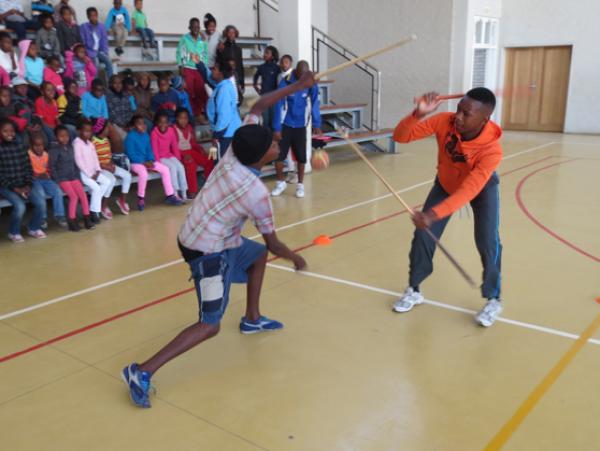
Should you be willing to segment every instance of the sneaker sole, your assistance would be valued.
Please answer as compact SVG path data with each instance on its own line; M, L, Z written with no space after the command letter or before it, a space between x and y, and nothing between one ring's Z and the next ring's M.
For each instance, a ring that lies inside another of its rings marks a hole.
M399 313L405 313L411 311L415 306L420 305L424 303L424 300L423 300L413 303L411 307L407 309L399 308L398 308L395 306L394 305L392 311Z
M258 333L267 332L272 332L284 329L282 328L279 328L275 329L258 329L250 331L244 331L240 330L241 333L245 335L249 335Z

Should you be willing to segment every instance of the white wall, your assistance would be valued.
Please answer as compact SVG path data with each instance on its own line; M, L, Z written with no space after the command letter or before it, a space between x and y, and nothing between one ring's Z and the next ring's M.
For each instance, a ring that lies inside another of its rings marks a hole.
M413 33L418 34L418 40L401 48L375 58L370 62L383 72L382 87L382 127L393 126L412 109L412 101L414 96L429 90L449 91L450 60L452 33L452 1L428 0L375 0L368 2L361 0L329 0L329 35L358 54L365 53L391 43ZM335 99L340 86L333 85L333 95Z
M281 35L287 32L286 25L281 23L279 13L274 11L266 5L260 4L261 28L261 35L267 37L273 37L273 43L278 49L281 55L292 52L292 50L286 47ZM312 26L313 26L327 33L328 27L328 6L329 0L312 0L311 4ZM312 55L307 61L312 62ZM297 55L292 55L297 61ZM282 2L288 0L281 0Z
M148 18L150 27L159 32L182 33L187 32L188 21L192 17L197 17L202 21L203 16L208 12L216 17L219 31L229 24L237 26L243 36L253 36L256 31L256 15L253 8L254 0L144 0L144 9ZM112 0L71 0L70 2L76 10L80 22L86 22L85 10L88 6L95 6L99 11L101 20L105 19L107 13L112 7ZM124 5L131 13L133 9L133 0L124 0Z
M572 1L556 0L503 0L503 15L500 28L500 42L503 47L528 46L573 45L570 82L565 127L566 133L600 133L600 58L598 54L598 44L600 40L600 28L597 21L600 16L600 0L576 0ZM503 78L503 67L501 67L501 78Z

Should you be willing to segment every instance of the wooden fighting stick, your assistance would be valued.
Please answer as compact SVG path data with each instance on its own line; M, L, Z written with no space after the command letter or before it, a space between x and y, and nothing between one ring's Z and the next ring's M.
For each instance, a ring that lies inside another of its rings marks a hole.
M379 49L355 58L345 62L339 65L316 74L314 79L318 80L324 77L354 65L360 62L389 51L402 46L416 40L417 36L413 33L412 35L397 42L388 46Z
M356 143L352 142L349 138L347 132L338 128L337 132L366 164L385 186L396 199L401 203L411 216L414 216L414 211L402 198L391 185L366 157ZM433 234L429 228L425 228L426 232L436 244L436 245L448 259L451 263L472 288L477 288L477 285L474 280L450 253L440 242L438 238Z

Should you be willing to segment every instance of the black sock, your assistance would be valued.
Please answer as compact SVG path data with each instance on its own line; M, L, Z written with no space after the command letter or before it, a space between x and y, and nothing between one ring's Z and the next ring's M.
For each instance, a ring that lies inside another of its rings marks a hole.
M416 286L411 287L414 292L420 293L420 289L418 285Z

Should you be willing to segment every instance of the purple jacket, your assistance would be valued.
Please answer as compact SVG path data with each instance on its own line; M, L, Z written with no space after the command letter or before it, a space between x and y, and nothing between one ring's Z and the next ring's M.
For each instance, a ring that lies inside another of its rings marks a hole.
M104 25L99 22L95 27L89 22L80 25L80 32L82 40L86 48L89 58L96 58L98 51L107 55L109 54L108 45L108 39L106 29ZM94 31L97 31L99 38L99 45L98 50L99 51L94 50L94 39L93 35Z

